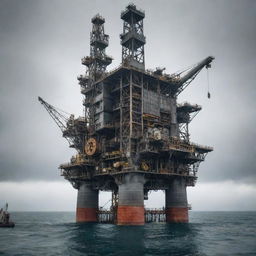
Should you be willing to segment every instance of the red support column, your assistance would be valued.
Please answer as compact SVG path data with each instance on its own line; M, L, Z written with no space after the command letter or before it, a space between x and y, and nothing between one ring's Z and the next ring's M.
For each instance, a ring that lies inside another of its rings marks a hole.
M117 224L120 225L144 225L145 221L144 212L144 206L120 206L118 207L117 218Z
M138 174L132 173L130 174L126 174L123 178L122 184L119 184L119 198L117 214L117 225L144 225L145 221L144 210L144 177Z
M80 184L78 191L77 201L76 218L76 222L97 222L98 220L98 190L94 190L89 182L84 182Z
M170 185L169 189L166 190L166 222L175 223L186 223L189 221L188 212L187 196L185 179L178 177L173 179Z
M169 207L167 208L166 209L166 222L179 223L187 223L189 219L188 216L188 208L186 207Z

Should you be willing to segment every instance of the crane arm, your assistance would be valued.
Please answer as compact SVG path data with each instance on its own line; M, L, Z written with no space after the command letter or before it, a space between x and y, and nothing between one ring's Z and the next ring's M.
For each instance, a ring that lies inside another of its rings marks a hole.
M45 101L40 97L38 97L39 102L41 103L52 118L61 130L63 134L65 132L67 128L66 124L68 120L68 117L67 117L58 111L57 112L56 108ZM67 140L70 146L73 145L73 139L66 136L64 136Z
M40 97L38 97L39 102L43 105L52 118L61 130L62 132L63 137L68 141L70 147L75 148L78 152L82 152L84 138L84 134L86 131L86 122L84 119L80 118L74 119L74 115L73 114L71 115L61 110L58 111L56 108L45 101ZM66 114L64 114L60 112L64 112ZM67 116L70 115L69 117Z
M57 112L56 108L45 101L40 97L38 97L39 102L44 106L46 110L50 115L55 122L61 130L63 133L66 129L66 123L68 120L69 119L58 111Z
M177 84L176 96L180 94L195 78L198 74L204 67L209 68L211 67L211 63L214 59L214 57L210 56L200 62L192 68L184 75L181 78L180 76L182 72L178 74L174 74L173 77L176 77L176 86Z

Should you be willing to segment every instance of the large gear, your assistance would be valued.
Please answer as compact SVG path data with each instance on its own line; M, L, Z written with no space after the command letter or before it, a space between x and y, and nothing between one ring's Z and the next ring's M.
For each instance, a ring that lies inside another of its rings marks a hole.
M91 156L95 154L97 150L97 143L95 139L96 138L89 138L86 143L85 146L85 153L89 156Z

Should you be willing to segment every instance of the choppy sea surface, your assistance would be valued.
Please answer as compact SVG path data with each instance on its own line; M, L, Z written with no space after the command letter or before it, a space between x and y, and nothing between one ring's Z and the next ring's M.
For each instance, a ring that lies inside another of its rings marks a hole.
M190 214L190 224L178 224L150 223L140 227L124 226L117 226L110 224L77 224L74 222L75 218L75 214L70 212L21 212L11 213L12 220L16 223L15 228L0 228L0 255L45 255L43 256L52 255L116 255L120 256L125 255L172 255L176 256L181 255L256 255L256 212L192 212Z

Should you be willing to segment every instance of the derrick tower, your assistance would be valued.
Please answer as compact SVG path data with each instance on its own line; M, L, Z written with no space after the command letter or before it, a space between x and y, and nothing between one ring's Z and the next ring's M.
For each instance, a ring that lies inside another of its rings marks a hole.
M107 55L106 54L106 47L108 46L109 42L109 37L104 31L104 27L105 19L101 16L98 13L97 15L93 17L91 21L92 23L92 31L90 34L90 56L84 57L82 60L82 64L86 66L88 70L87 70L89 82L90 86L91 85L103 75L106 70L107 66L112 63L112 58Z
M95 107L91 104L94 100L98 93L100 88L95 87L95 81L99 80L103 76L106 71L107 66L112 63L112 58L106 54L106 49L109 43L109 35L105 34L104 27L105 19L101 15L97 14L91 19L92 25L92 30L90 34L90 56L83 57L81 61L84 66L88 67L87 68L85 75L78 76L79 83L81 86L81 93L85 95L84 103L86 116L90 126L90 132L94 132L95 128L94 126L95 120Z
M143 20L146 14L131 3L120 15L123 22L123 31L121 35L122 59L121 65L111 72L106 72L106 69L113 59L106 55L105 51L108 44L108 37L104 31L104 18L98 15L92 18L93 27L90 42L90 56L83 58L82 62L87 68L86 72L78 77L84 99L83 104L87 113L84 118L65 117L52 106L40 98L41 102L60 128L71 146L78 150L78 154L72 157L69 163L60 164L61 175L71 183L78 192L76 218L77 222L93 222L102 221L102 217L107 215L108 220L121 225L143 225L153 213L143 207L145 201L150 190L164 190L166 201L165 209L159 212L167 222L188 222L188 206L186 187L195 185L199 165L214 148L190 142L189 124L202 107L196 104L184 103L177 103L178 96L196 77L203 68L209 68L214 58L210 56L204 59L189 69L178 73L166 74L163 69L158 68L154 71L145 69L144 45L146 41L143 31ZM98 206L98 191L111 191L113 196L111 211L102 211Z
M140 10L139 11L133 3L127 6L126 10L121 13L121 18L123 21L123 33L120 35L122 48L122 63L130 65L141 69L145 69L144 45L146 43L144 34L143 29L143 20L145 16L144 12Z

